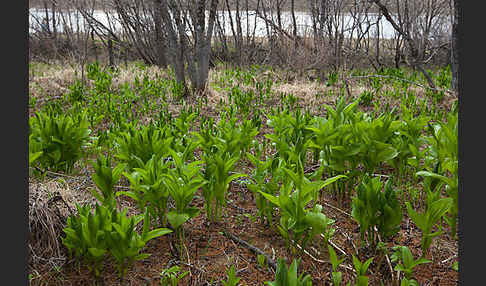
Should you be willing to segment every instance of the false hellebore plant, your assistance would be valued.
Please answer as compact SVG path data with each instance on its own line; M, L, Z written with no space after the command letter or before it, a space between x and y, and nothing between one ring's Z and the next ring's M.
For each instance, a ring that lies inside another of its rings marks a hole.
M402 218L402 212L397 195L397 191L392 188L391 180L388 180L382 193L383 184L379 177L371 178L366 175L358 187L357 196L352 199L352 216L360 225L361 239L364 240L365 231L367 232L369 243L376 246L377 242L377 237L375 236L374 227L376 226L383 239L386 239L397 232Z
M288 268L287 267L284 260L279 258L278 263L277 269L275 275L275 281L266 281L264 285L273 286L312 286L312 277L308 274L304 276L304 274L298 275L297 270L300 260L294 260Z
M247 184L248 189L252 191L255 197L258 213L263 224L265 217L268 225L273 226L273 207L270 202L266 200L260 192L269 193L267 194L275 195L279 188L279 182L283 174L281 168L282 160L278 157L268 158L264 161L259 160L257 157L247 152L246 156L255 167L251 176L254 182Z
M94 213L91 213L89 206L82 206L76 205L79 214L70 216L67 221L67 225L63 230L67 236L62 238L62 243L67 247L70 254L74 253L77 258L83 258L89 269L94 272L95 277L99 278L101 275L103 259L108 252L114 257L117 264L120 278L122 279L127 270L134 261L146 258L150 255L140 252L149 240L166 234L171 232L171 230L164 228L155 229L150 231L150 219L147 210L144 215L127 217L127 208L120 212L115 209L110 210L108 207L101 205L96 205ZM144 220L142 235L135 232L135 227L142 220Z
M397 262L397 264L394 269L394 270L403 272L405 277L402 280L401 285L419 285L417 281L413 279L413 272L415 267L422 264L433 262L422 257L421 257L416 260L414 259L412 254L409 248L405 246L395 246L393 249L396 251L390 257L392 262Z
M328 233L330 226L334 221L328 218L321 212L323 206L316 204L316 199L320 190L326 186L346 176L343 175L336 176L323 181L310 181L304 175L299 175L288 169L284 168L283 169L290 179L283 183L278 196L259 191L264 197L279 208L281 216L280 223L277 227L282 236L286 239L288 245L290 241L294 241L294 250L298 243L304 248L309 239L313 239L315 235ZM313 209L306 209L306 205L313 200Z
M199 188L206 184L206 181L201 177L200 172L202 161L197 161L186 164L183 160L182 154L179 154L173 151L172 154L174 168L170 169L168 173L163 176L163 181L168 190L169 194L173 199L175 203L175 208L167 213L167 218L172 228L174 228L180 239L180 243L183 244L183 232L182 225L187 221L199 215L201 209L189 206L195 194ZM180 250L182 259L182 244Z
M116 193L117 196L124 195L129 197L135 200L140 211L144 211L146 206L153 219L158 218L161 226L167 226L167 204L169 193L167 188L163 181L163 176L167 173L170 166L170 163L163 158L157 157L154 154L151 159L140 168L134 168L132 173L123 172L124 176L130 181L130 191L120 191Z
M453 202L453 198L442 198L429 203L427 205L426 209L424 213L419 213L414 210L409 202L405 202L407 209L409 215L412 220L422 232L422 238L421 242L422 250L422 257L425 257L429 248L433 238L443 233L441 230L433 233L433 228L441 219L448 211L451 207Z
M126 168L127 164L122 163L113 168L111 166L111 158L107 158L102 155L100 155L97 159L96 163L92 165L95 171L95 172L92 176L92 178L98 188L101 192L101 194L93 189L92 194L105 206L112 210L116 207L116 202L115 198L114 187L119 180L124 169Z

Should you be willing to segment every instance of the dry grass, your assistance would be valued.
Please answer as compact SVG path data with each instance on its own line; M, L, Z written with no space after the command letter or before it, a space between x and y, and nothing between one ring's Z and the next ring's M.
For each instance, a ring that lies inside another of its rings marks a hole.
M42 180L36 180L32 179L29 183L29 268L34 269L41 267L58 267L66 261L67 255L66 250L61 241L62 230L66 225L66 221L69 216L77 211L75 204L89 204L93 206L96 201L85 186L88 179L85 177L70 177L66 180L57 178L49 178Z

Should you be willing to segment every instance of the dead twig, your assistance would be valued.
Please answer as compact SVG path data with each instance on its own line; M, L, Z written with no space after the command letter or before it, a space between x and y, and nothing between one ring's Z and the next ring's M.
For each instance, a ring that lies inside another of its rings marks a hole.
M392 277L392 281L396 281L395 280L393 272L393 268L391 264L390 259L387 253L385 253L385 257L390 270L391 276ZM381 242L382 242L380 235L378 232L378 230L375 225L374 230L376 233L378 237L380 243ZM398 283L398 278L400 277L397 277L397 281Z
M262 255L264 256L267 263L276 271L277 267L276 263L267 256L263 251L258 248L239 238L226 230L223 230L223 234L227 237L240 244L246 247L256 254Z
M348 213L343 210L340 209L336 207L325 202L323 202L323 204L329 207L342 213L349 217L351 217L351 214Z

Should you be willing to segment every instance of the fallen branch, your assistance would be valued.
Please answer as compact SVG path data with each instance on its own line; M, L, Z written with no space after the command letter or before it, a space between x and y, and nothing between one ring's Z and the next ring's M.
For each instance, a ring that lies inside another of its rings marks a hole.
M246 247L256 254L263 255L265 259L266 262L276 271L277 267L276 263L267 256L263 251L258 248L239 238L226 230L223 230L223 234L227 237L240 244Z

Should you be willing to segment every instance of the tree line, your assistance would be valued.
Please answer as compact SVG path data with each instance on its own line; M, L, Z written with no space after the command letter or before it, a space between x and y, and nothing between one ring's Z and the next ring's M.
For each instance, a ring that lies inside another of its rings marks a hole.
M45 12L30 16L30 28L35 32L29 33L29 60L49 61L53 59L74 60L82 64L105 55L107 63L113 66L125 61L136 59L165 68L170 67L174 70L176 81L186 93L204 93L210 67L216 62L226 62L236 66L263 64L291 70L301 73L314 70L321 79L330 71L371 66L373 68L409 66L423 73L431 88L436 88L427 71L428 66L450 64L453 76L451 89L457 90L459 57L458 38L460 10L457 0L307 0L303 1L285 0L76 0L69 1L50 0L36 0L29 3ZM384 22L393 27L393 37L385 38L381 27ZM303 13L310 17L310 23L304 27L298 25L297 16ZM103 13L108 21L102 22L95 17L95 13ZM257 23L263 23L263 31L257 32ZM59 25L64 26L60 32Z

